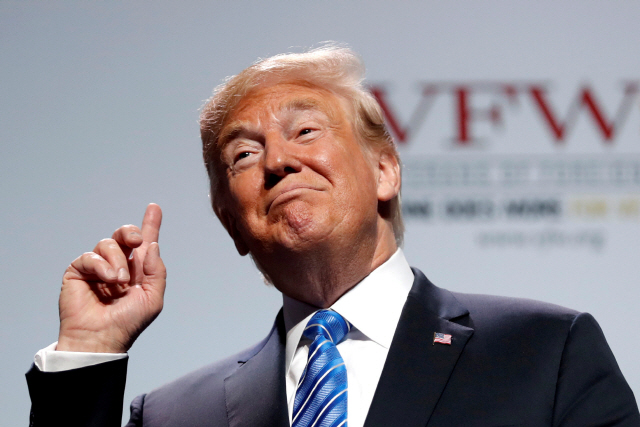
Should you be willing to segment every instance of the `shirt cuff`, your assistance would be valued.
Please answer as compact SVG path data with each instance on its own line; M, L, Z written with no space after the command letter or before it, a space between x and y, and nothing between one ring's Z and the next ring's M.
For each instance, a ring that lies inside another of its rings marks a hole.
M128 356L127 353L98 353L82 352L56 351L57 342L54 343L37 352L34 358L34 362L40 371L45 372L56 372L80 368L125 358Z

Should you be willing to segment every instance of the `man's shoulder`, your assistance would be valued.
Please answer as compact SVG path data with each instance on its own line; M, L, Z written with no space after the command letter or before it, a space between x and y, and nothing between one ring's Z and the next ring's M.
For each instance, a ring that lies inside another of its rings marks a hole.
M268 336L259 342L235 354L222 359L199 368L153 390L149 394L169 392L174 393L181 390L191 391L195 388L216 384L221 385L226 378L233 373L244 363L262 349L269 337Z
M457 292L438 287L430 282L419 269L413 269L416 279L413 290L425 300L424 306L429 310L446 319L474 329L474 341L482 340L492 341L508 339L510 341L537 337L543 342L550 340L562 345L576 323L589 324L599 330L597 324L591 315L558 305L531 299Z
M216 422L226 422L227 416L227 410L225 402L225 380L237 371L246 361L250 359L263 348L271 335L271 332L267 337L258 343L238 353L213 363L206 365L157 388L146 394L139 396L131 404L132 413L136 411L140 412L139 418L144 414L145 423L168 425L177 420L188 421L197 424L205 420L214 420L213 424L217 426Z
M507 340L513 342L523 340L530 342L547 343L544 345L550 345L555 342L559 347L563 347L567 339L577 325L583 325L599 336L602 332L594 318L589 314L554 304L531 299L490 295L450 292L469 312L467 324L474 328L476 337L490 341L498 341Z
M551 303L531 299L523 298L459 292L439 287L433 284L419 269L413 268L415 280L412 292L424 299L430 300L425 303L426 307L444 317L450 319L467 316L475 322L497 321L506 322L522 319L555 320L562 322L572 322L578 316L582 314L578 311Z
M436 287L418 270L414 270L416 280L410 296L429 312L430 318L439 317L440 331L451 335L451 347L428 345L419 348L424 359L437 360L440 354L455 353L455 367L448 378L445 389L431 420L436 424L468 425L470 414L478 414L482 416L471 418L474 425L519 425L528 422L537 425L555 424L588 425L638 425L638 412L634 397L620 370L600 328L591 315L554 304L528 299L456 292ZM456 343L461 351L454 353Z
M540 318L558 318L568 320L574 319L580 312L570 308L565 307L555 304L532 299L482 294L465 293L450 291L453 296L463 305L469 310L472 316L480 316L497 317L502 318L530 316Z

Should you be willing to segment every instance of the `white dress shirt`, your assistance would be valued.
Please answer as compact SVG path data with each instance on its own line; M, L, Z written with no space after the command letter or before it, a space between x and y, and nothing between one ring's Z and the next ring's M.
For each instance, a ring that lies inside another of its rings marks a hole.
M43 372L55 372L69 370L99 364L128 357L126 353L97 353L83 352L61 351L56 351L57 342L54 343L37 352L34 358L35 365Z
M400 248L399 249L392 257L370 274L333 304L332 309L341 315L352 324L352 329L337 347L346 365L348 384L348 423L350 427L363 427L370 406L404 305L414 280L414 276ZM289 416L291 422L297 384L306 365L310 341L301 335L312 315L318 309L283 295L284 303L284 319L287 332L285 362L286 382Z
M337 347L346 365L348 381L348 423L350 427L363 427L376 388L405 302L413 283L414 276L400 248L396 253L333 304L332 309L340 314L352 324L352 329ZM291 422L296 386L306 364L310 341L301 335L310 318L319 309L283 295L283 310L285 326L287 332L285 357L286 387L289 416ZM50 372L68 370L97 364L127 357L127 354L92 353L55 351L55 343L37 352L34 359L35 364L41 371Z

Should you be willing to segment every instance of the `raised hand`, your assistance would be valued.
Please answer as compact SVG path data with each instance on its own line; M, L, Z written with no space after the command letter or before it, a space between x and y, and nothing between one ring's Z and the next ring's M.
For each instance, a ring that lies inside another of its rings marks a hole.
M127 351L142 331L155 319L162 309L166 278L166 270L159 253L158 238L162 215L160 207L151 203L146 210L141 229L133 225L125 225L116 230L111 238L100 241L92 252L85 253L73 261L64 274L59 302L60 328L57 350L112 353L122 353Z

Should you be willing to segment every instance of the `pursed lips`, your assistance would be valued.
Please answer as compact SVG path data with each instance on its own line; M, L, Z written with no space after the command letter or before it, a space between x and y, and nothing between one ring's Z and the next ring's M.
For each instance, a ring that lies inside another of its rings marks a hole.
M298 194L306 190L320 191L320 189L314 187L308 184L300 183L298 184L290 184L280 189L278 189L276 194L271 198L266 207L266 214L268 214L270 210L274 203L278 204L284 202L290 198L294 198Z

